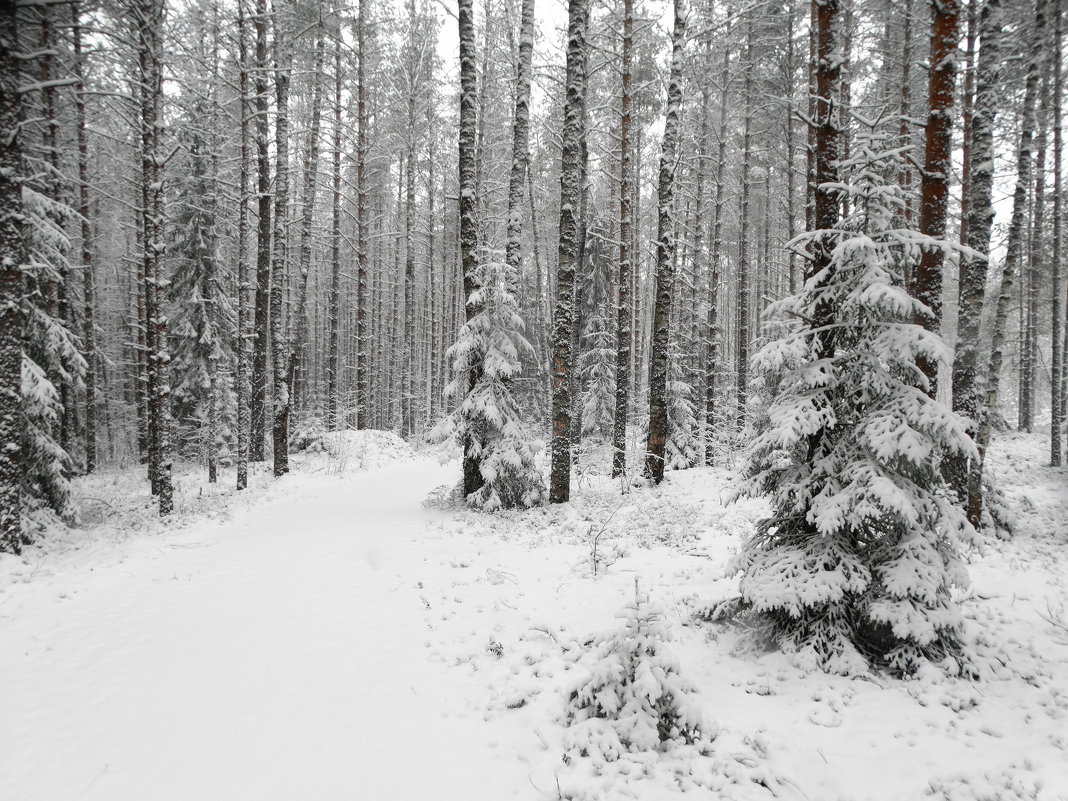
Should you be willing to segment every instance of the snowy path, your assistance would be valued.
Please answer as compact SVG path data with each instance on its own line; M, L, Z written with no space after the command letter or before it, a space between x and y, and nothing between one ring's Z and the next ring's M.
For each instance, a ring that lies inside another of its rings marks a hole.
M161 801L168 799L423 799L467 797L473 785L489 796L507 798L530 789L523 771L484 759L486 730L477 721L452 714L468 686L462 676L426 659L424 610L412 572L426 559L420 544L432 514L419 507L428 490L451 479L453 470L422 460L328 482L290 475L258 507L235 512L232 520L164 533L153 545L120 545L114 559L76 564L45 579L5 588L0 605L0 797L20 801L82 799Z

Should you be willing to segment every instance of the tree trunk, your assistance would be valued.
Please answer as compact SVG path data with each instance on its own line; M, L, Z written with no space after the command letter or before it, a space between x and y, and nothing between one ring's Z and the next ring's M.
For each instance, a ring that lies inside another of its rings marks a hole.
M368 335L368 299L367 295L368 223L366 162L368 153L367 138L369 123L366 98L366 0L359 0L356 30L358 63L357 74L357 286L357 360L356 383L357 428L361 430L368 427L369 404Z
M459 0L460 79L461 83L459 133L459 236L466 320L470 321L479 312L479 307L474 301L473 296L478 287L478 231L476 190L477 176L476 164L477 152L477 73L473 11L473 0ZM464 442L463 497L467 497L481 488L484 483L478 458L470 453L469 443ZM472 370L468 390L479 378L477 370Z
M928 97L929 114L926 127L925 164L922 178L919 232L940 241L944 240L946 231L951 170L953 94L956 80L956 67L960 9L959 0L938 0L932 3L932 18ZM929 314L919 315L915 322L936 334L940 332L942 309L942 278L945 250L941 247L928 247L923 251L914 276L913 295L929 309ZM922 354L916 362L928 381L928 395L937 396L937 362Z
M138 38L141 126L141 188L143 233L143 254L148 357L147 366L148 420L150 434L149 451L149 472L155 479L161 517L173 512L172 466L170 448L170 426L166 319L161 308L162 261L165 248L164 227L163 154L160 145L164 124L161 109L163 99L162 80L162 52L163 0L141 0L132 9L136 21Z
M82 350L86 363L85 382L85 471L88 475L96 470L97 446L96 439L97 417L96 407L97 401L97 358L95 314L95 290L91 224L90 220L89 163L88 135L86 119L86 96L84 55L82 49L82 30L79 4L75 1L71 6L75 74L77 82L75 96L77 128L79 201L84 320Z
M249 449L249 359L248 355L249 323L248 292L250 285L248 249L248 190L250 171L248 73L244 7L244 0L238 1L239 89L240 146L239 165L237 255L237 311L236 334L234 338L235 360L235 383L237 410L236 455L236 490L247 488Z
M571 373L574 368L572 342L575 319L574 295L580 232L580 207L583 192L581 163L585 65L587 56L586 23L588 16L589 0L568 0L569 19L560 184L561 188L557 280L553 330L552 387L552 424L550 503L564 503L570 500L572 394L571 389Z
M340 401L340 284L341 203L342 95L341 44L339 39L335 46L334 69L335 73L333 151L332 223L331 230L331 277L328 306L329 333L327 381L327 426L329 430L337 430Z
M1053 58L1053 153L1054 167L1052 252L1051 281L1052 285L1051 388L1051 420L1050 465L1056 468L1062 464L1062 447L1061 428L1063 424L1063 394L1064 355L1062 337L1064 306L1061 264L1063 223L1062 170L1063 133L1062 128L1063 88L1062 66L1063 26L1063 12L1060 0L1053 0L1054 29Z
M721 337L718 300L723 246L723 215L725 199L725 176L728 130L727 102L730 73L730 49L725 46L720 81L720 98L718 128L718 151L716 169L716 190L713 223L708 294L707 336L708 342L706 354L705 417L706 429L705 464L711 466L714 461L716 399L717 383L721 347L720 343Z
M976 438L982 406L982 384L979 373L979 337L988 267L994 211L992 200L995 161L994 138L995 117L999 106L1002 37L1001 0L987 0L981 11L979 23L980 48L976 66L974 107L969 148L969 178L965 245L979 256L961 255L959 269L958 330L953 367L953 410L971 421L969 432ZM946 472L954 489L966 506L972 526L978 527L981 508L981 467L978 462L971 464L961 457L951 455L947 461Z
M745 421L748 398L748 373L750 326L750 292L749 283L750 257L749 246L751 177L751 142L753 90L753 26L751 16L747 23L747 38L744 93L745 100L740 209L738 256L738 288L737 293L736 402L737 410L736 427L740 431Z
M25 541L22 526L22 456L20 448L25 424L22 408L21 384L24 326L22 310L24 249L22 213L21 182L24 171L19 135L21 120L19 88L18 41L15 0L0 0L0 441L7 446L0 448L0 552L19 553Z
M270 319L269 298L271 274L271 185L268 143L268 95L267 0L256 0L254 26L256 34L255 63L254 68L257 166L258 222L256 278L251 399L250 461L265 461L267 362Z
M288 472L288 427L291 403L287 341L283 313L283 296L288 265L287 242L289 179L288 153L289 135L288 105L291 61L290 49L281 13L285 6L279 3L275 13L275 67L276 101L274 211L272 243L273 250L270 294L271 342L274 386L272 435L273 451L273 473L277 477Z
M649 421L645 465L645 472L654 484L662 482L665 466L665 449L669 426L667 402L669 323L674 277L675 236L673 198L679 145L685 34L685 20L683 0L673 0L674 24L672 38L672 56L667 96L666 121L661 154L658 185L658 232L654 306L649 373Z
M630 231L631 227L631 153L630 134L632 111L631 80L634 16L633 0L624 0L624 21L622 47L620 138L619 233L619 251L617 305L616 381L614 407L612 477L624 475L626 468L626 432L628 420L632 327L631 303L629 295L631 279Z

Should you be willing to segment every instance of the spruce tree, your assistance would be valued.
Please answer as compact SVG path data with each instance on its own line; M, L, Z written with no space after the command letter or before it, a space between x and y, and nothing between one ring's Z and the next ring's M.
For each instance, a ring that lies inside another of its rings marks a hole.
M741 598L726 606L776 645L829 672L853 672L869 664L908 674L929 660L953 672L963 671L961 638L963 621L950 589L967 584L967 572L958 552L975 535L940 474L945 454L977 455L961 418L928 394L932 386L918 364L945 364L951 354L939 337L915 322L929 311L904 290L904 269L924 248L941 246L934 239L898 226L904 209L904 193L894 182L902 159L880 133L862 135L846 164L853 183L832 188L850 198L851 213L834 229L813 232L807 236L830 254L828 265L808 280L799 294L773 304L768 312L780 331L754 358L754 368L779 389L768 411L767 424L749 446L743 495L768 497L773 510L731 565L741 576ZM832 321L833 336L827 337L827 320Z

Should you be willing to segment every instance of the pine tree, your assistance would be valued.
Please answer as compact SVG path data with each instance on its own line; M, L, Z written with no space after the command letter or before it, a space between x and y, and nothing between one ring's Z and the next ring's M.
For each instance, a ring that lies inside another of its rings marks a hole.
M780 647L825 670L844 673L862 669L866 661L897 673L910 673L929 660L953 672L963 671L961 636L963 621L950 591L968 580L958 549L975 536L940 475L940 461L947 452L976 456L961 418L929 396L930 382L916 364L921 355L933 364L947 361L950 352L936 335L914 322L924 307L904 290L904 267L934 240L896 225L904 209L903 193L895 183L900 157L883 135L874 131L862 137L846 164L853 182L833 189L851 195L853 211L833 230L816 231L808 237L831 256L825 268L808 280L800 294L774 304L769 311L782 333L755 356L754 368L778 382L778 393L769 410L768 423L748 448L746 495L769 497L773 510L731 565L742 574L740 600L731 607ZM827 319L835 320L833 339L820 337Z

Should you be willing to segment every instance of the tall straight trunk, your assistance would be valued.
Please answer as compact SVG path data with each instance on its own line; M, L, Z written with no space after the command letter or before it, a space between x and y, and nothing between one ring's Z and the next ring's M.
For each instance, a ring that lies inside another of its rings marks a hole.
M1034 420L1036 365L1038 355L1037 322L1039 301L1040 273L1046 262L1045 243L1045 196L1048 105L1048 89L1046 76L1040 76L1041 85L1041 97L1036 150L1033 208L1025 297L1021 309L1021 317L1024 323L1023 351L1021 361L1022 374L1018 424L1019 429L1029 433L1033 430Z
M1052 108L1054 177L1053 198L1053 239L1051 251L1052 316L1051 357L1051 420L1050 463L1054 468L1062 465L1062 448L1061 427L1063 423L1063 393L1064 355L1062 337L1064 306L1061 265L1063 224L1062 165L1063 134L1062 125L1063 95L1062 56L1061 49L1063 45L1063 12L1061 0L1053 0L1054 30L1053 57L1053 104Z
M632 325L631 302L629 296L632 270L630 249L631 209L631 152L630 133L632 118L631 63L632 59L634 16L633 0L624 0L624 25L623 29L620 122L619 242L618 283L616 305L617 318L616 335L616 381L614 405L612 477L624 475L626 468L626 431L628 420Z
M458 147L459 177L459 240L466 319L469 323L480 310L472 297L479 287L478 264L478 231L476 190L477 176L477 68L474 35L473 0L459 0L459 13L460 79L461 85ZM463 497L467 497L481 488L484 482L480 469L480 463L465 441L463 469ZM479 377L477 369L471 371L469 389L474 386Z
M796 110L795 89L795 49L794 10L792 4L787 10L788 17L787 40L787 70L788 98L786 110L786 167L787 189L786 205L787 227L787 241L791 243L796 235L796 208L795 139L794 126ZM797 290L797 253L792 246L788 254L788 294L793 295Z
M978 30L977 7L979 0L968 0L966 46L964 61L965 72L962 93L962 156L960 222L960 234L959 239L962 245L967 242L971 172L971 162L970 153L975 101L975 49Z
M569 20L560 182L560 213L556 300L553 325L552 388L552 435L551 450L550 503L566 503L570 500L572 391L571 374L574 369L572 343L576 312L574 299L580 242L580 207L582 200L582 163L583 115L587 51L586 24L588 17L589 0L568 0Z
M925 162L922 176L919 227L920 233L939 241L944 241L947 225L952 146L952 112L960 21L960 0L933 0L928 94L928 118L926 127ZM945 250L942 246L924 248L914 276L913 295L929 309L929 314L920 314L915 322L936 334L940 332L942 312L942 280ZM916 362L928 381L928 394L933 398L937 393L937 362L922 354Z
M719 366L721 337L718 300L723 246L723 215L725 199L725 186L724 179L726 164L728 124L727 107L730 72L730 49L725 46L721 71L718 128L718 150L716 166L716 190L713 220L708 293L707 333L705 401L705 464L712 466L714 458L717 377Z
M837 87L841 80L840 61L837 57L841 11L841 0L811 0L817 8L817 84L816 113L813 120L815 126L814 231L833 232L839 223L840 209L837 192L832 187L839 179L838 163L841 138L838 128L839 116L835 107L835 100L838 95ZM810 280L820 273L825 273L824 282L831 279L825 272L830 265L835 242L832 234L826 233L813 242L811 257L805 279ZM827 327L834 319L836 311L829 303L825 302L816 307L817 319L813 321L814 326L823 329L817 338L817 358L826 358L834 352L834 339ZM813 456L820 445L819 434L808 445Z
M679 145L685 34L685 14L682 0L673 0L674 22L672 38L672 56L667 95L666 120L659 168L657 217L658 221L657 261L655 277L655 302L652 325L649 377L649 420L644 471L655 485L662 481L665 467L665 448L669 430L667 400L669 324L674 278L675 235L673 197Z
M271 185L268 137L268 95L267 0L256 0L254 23L256 38L254 75L255 97L255 143L257 158L258 235L257 240L256 285L254 307L254 347L252 367L250 442L250 461L265 461L267 362L270 317L269 300L271 273Z
M992 202L995 160L994 137L995 120L1000 101L999 93L1002 62L1002 0L988 0L981 8L979 24L979 51L975 74L975 96L969 148L969 178L965 245L978 255L962 254L959 267L958 332L953 365L953 409L971 421L969 432L973 438L977 437L982 407L982 383L979 371L979 338L988 268L994 210ZM951 455L947 461L946 473L959 497L965 502L971 524L978 528L981 510L981 465Z
M288 427L291 404L287 339L283 315L283 296L288 265L287 250L287 239L289 180L289 112L288 108L291 60L290 48L281 13L285 6L278 2L275 15L275 68L276 102L274 210L272 240L272 272L270 290L271 340L274 385L272 434L273 452L273 473L277 477L288 472Z
M751 159L753 84L753 26L751 16L747 23L747 39L745 73L745 106L743 128L743 142L738 257L736 376L737 374L736 399L737 410L736 427L740 430L745 420L748 397L748 376L750 321L750 299L749 276L750 266L749 235L750 229Z
M86 361L85 382L85 473L95 472L97 460L96 430L97 426L97 357L95 319L95 284L90 216L89 163L88 133L86 119L86 97L84 56L82 48L82 30L79 4L75 1L71 6L75 74L76 80L75 102L77 129L79 201L84 322L83 331L83 355Z
M321 17L316 25L315 58L312 79L313 84L310 123L303 170L302 203L302 213L299 237L299 277L300 283L297 308L293 311L289 334L290 346L288 377L291 406L300 409L301 397L307 393L309 365L305 363L305 356L308 322L307 298L312 258L312 234L317 184L325 54L325 31Z
M913 0L905 0L902 11L903 22L902 65L900 85L899 129L899 147L906 148L911 144L911 77ZM912 171L907 161L902 160L899 182L904 196L904 226L912 227Z
M0 552L19 553L25 541L22 526L22 456L20 448L25 424L22 408L21 377L23 353L24 321L21 307L23 291L23 266L26 256L23 237L21 182L24 168L19 136L21 123L19 84L18 38L15 0L0 0L0 441L8 445L0 450Z
M369 0L359 0L356 30L358 64L357 71L357 263L356 333L357 345L356 403L357 429L367 429L369 409L368 330L369 315L367 291L368 275L367 271L368 249L367 162L368 148L367 139L369 123L366 98L366 5Z
M235 385L237 410L236 453L236 489L241 490L247 487L249 448L249 351L248 347L249 321L248 293L250 286L248 243L248 190L250 174L249 109L249 72L244 10L244 0L238 1L239 89L240 147L239 165L237 255L237 315L235 343Z
M816 126L811 122L816 119L818 98L817 83L818 61L817 57L818 37L818 19L819 3L810 1L809 36L808 90L808 119L810 123L807 127L806 166L806 200L805 204L806 222L806 230L810 231L814 230L815 208L815 153L816 145L815 138ZM912 0L905 0L906 4Z
M529 159L530 101L534 27L534 0L522 0L518 56L516 66L516 96L513 126L511 169L509 179L506 248L505 257L509 286L514 289L518 284L522 263L522 229L524 188Z
M699 290L707 268L710 276L711 270L705 257L706 253L704 238L705 231L707 164L709 157L709 108L711 92L707 79L701 89L700 112L700 126L697 144L697 169L694 210L694 219L687 219L687 225L692 243L692 282L689 287L689 299L685 302L690 324L688 344L684 345L684 354L688 355L694 381L692 386L693 394L699 398L706 397L702 392L701 379L707 383L708 376L706 370L709 361L706 354L702 360L702 351L711 347L706 337L702 336L698 311L700 307ZM706 35L704 43L703 56L706 63L712 63L710 38ZM699 435L702 428L698 423L702 418L695 415L695 427ZM710 439L710 432L705 431L701 439L706 442ZM699 401L694 404L695 411L700 408Z
M148 419L150 436L149 449L149 472L155 479L160 515L164 517L173 511L172 469L170 443L169 385L166 377L168 365L166 320L161 307L162 262L165 249L164 224L163 154L160 141L164 124L162 113L162 52L163 0L139 0L132 10L136 21L139 50L140 113L141 133L141 187L143 238L143 254L148 357L147 364Z
M341 270L340 255L341 233L341 202L342 94L341 45L339 39L335 44L334 65L335 84L334 88L333 147L331 251L331 276L328 305L329 331L327 382L327 424L329 431L338 428L338 415L340 403L340 282Z
M995 417L999 414L999 389L1008 314L1012 299L1013 286L1022 261L1025 216L1030 185L1035 131L1037 126L1036 107L1039 80L1044 57L1045 17L1046 0L1038 0L1028 51L1030 55L1026 78L1024 102L1022 112L1019 149L1017 155L1017 179L1007 240L1005 260L996 304L990 356L986 376L985 399L981 412L976 442L979 453L979 470L981 474L990 440Z

